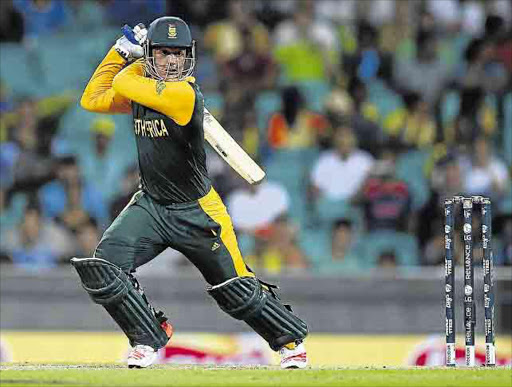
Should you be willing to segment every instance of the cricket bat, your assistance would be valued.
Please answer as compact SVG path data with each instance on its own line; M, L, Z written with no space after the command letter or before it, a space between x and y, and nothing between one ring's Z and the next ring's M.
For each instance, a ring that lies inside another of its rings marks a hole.
M205 107L204 112L204 135L206 140L221 157L242 177L251 184L256 184L262 181L266 174L256 163L225 130L210 112Z

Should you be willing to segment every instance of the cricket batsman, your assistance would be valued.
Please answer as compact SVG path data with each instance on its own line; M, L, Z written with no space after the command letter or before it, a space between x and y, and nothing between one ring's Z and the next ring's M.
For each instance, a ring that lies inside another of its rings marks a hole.
M158 350L166 345L172 335L172 326L161 311L156 311L150 304L134 275L136 268L147 263L168 247L179 250L197 267L208 283L207 291L223 311L236 319L244 321L268 343L272 350L281 352L281 368L304 368L308 364L303 340L309 332L306 323L294 314L289 306L281 303L272 285L262 282L246 265L240 253L230 217L221 199L212 186L207 173L203 131L204 98L192 75L195 67L195 44L188 25L178 17L162 17L153 21L147 30L142 23L132 29L125 27L123 33L94 72L81 98L81 106L87 110L100 113L132 113L140 173L140 189L104 234L92 258L73 258L72 263L79 275L83 286L94 302L103 306L127 336L132 348L127 360L129 368L146 368L156 360Z

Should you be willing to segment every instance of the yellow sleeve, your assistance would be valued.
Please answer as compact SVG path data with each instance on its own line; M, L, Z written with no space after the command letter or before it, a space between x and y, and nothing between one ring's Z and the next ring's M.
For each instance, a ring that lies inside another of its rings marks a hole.
M131 113L131 107L130 100L116 92L112 87L112 82L117 73L122 69L126 61L121 55L116 52L114 48L111 48L107 55L96 69L87 86L81 98L80 104L85 110L101 113Z
M115 91L121 95L128 99L155 110L171 118L179 125L183 126L189 123L192 117L195 101L195 91L189 83L196 81L192 76L183 81L161 82L143 76L143 65L141 61L137 61L124 69L115 76L112 84Z

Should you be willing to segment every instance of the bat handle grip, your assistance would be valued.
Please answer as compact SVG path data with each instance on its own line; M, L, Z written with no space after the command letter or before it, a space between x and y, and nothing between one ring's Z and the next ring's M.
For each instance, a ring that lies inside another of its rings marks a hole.
M122 27L122 32L125 37L132 43L138 45L139 45L139 43L135 38L135 36L131 27L126 24Z

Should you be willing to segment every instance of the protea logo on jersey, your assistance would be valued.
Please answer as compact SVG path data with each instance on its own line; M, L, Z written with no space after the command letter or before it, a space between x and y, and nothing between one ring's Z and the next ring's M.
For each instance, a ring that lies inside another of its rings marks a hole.
M168 27L168 38L171 39L176 39L177 37L177 30L175 25L173 24L169 24Z

